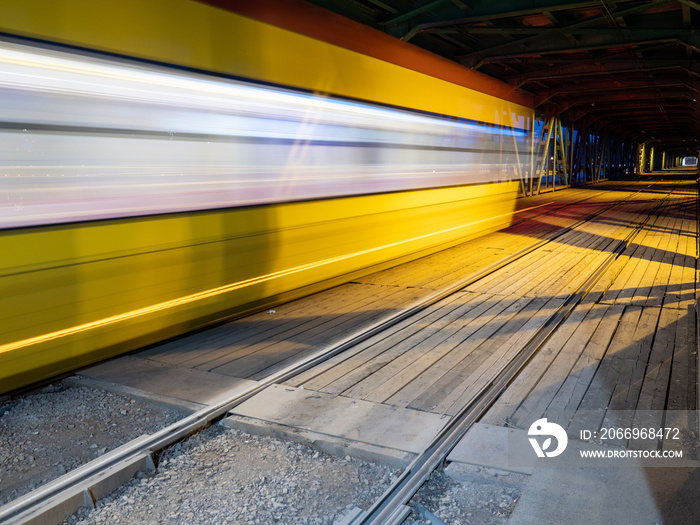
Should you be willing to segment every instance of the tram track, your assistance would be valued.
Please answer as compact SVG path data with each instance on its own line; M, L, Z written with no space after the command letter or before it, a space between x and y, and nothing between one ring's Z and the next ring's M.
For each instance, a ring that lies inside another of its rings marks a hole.
M254 386L241 388L232 392L225 398L155 433L132 441L0 508L0 521L10 523L23 523L54 508L63 508L82 498L93 504L116 480L130 477L134 469L154 467L153 455L224 416L236 406L273 384L284 382L351 349L367 339L383 333L405 320L417 315L431 306L536 250L633 197L633 193L590 214L571 225L559 229L537 242L456 283L414 303L399 312L381 319L370 326L329 347L320 349L315 353L257 382ZM475 408L485 403L486 409L493 401L485 393L464 408L448 427L455 430L443 429L440 436L462 436L478 412ZM434 443L434 451L422 460L422 467L415 462L404 473L422 472L436 461L447 445ZM386 506L382 504L373 508L360 523L398 523L387 516ZM662 202L629 235L607 259L612 262L641 229ZM558 312L553 317L563 321L571 310L586 295L579 290L564 304L569 310L565 313ZM510 366L502 371L488 390L496 392L501 381L506 381L513 371ZM405 494L413 490L415 482L404 484L398 501L405 499ZM557 207L516 222L523 222L559 210L567 205ZM518 370L532 357L525 352L520 358L523 363L511 365ZM544 337L539 345L549 336L540 335L541 330L527 347L536 349L535 339ZM551 333L557 326L553 320L544 327ZM591 278L600 276L607 266L598 269ZM464 428L457 421L465 421ZM453 437L454 445L460 439ZM395 511L391 511L390 516L396 516ZM579 201L566 205L580 204Z
M427 480L431 473L443 463L449 454L474 424L480 419L523 369L536 353L590 291L605 271L624 251L641 231L668 197L669 192L624 239L620 240L607 259L600 264L580 287L566 299L565 303L550 317L542 328L525 344L514 358L494 376L493 380L486 385L453 417L449 420L423 452L417 456L396 481L375 503L368 511L355 513L344 521L342 525L398 525L406 519L412 510L406 505Z

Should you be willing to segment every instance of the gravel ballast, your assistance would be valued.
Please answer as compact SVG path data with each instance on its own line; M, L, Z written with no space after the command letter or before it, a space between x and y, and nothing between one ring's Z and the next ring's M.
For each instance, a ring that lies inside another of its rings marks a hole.
M433 521L421 514L419 510L421 506L437 518L450 525L501 525L507 523L521 495L528 476L476 466L460 466L458 475L448 475L441 469L436 470L409 503L413 510L409 520L407 520L407 525L434 525Z
M397 473L388 467L353 459L332 457L301 444L252 435L215 425L166 450L160 457L157 474L135 479L110 496L98 502L95 510L82 509L65 521L66 524L123 523L151 523L194 524L228 523L249 525L281 523L285 524L330 525L354 506L367 507L388 487Z
M101 390L84 387L71 387L61 382L47 387L37 393L6 401L0 408L0 506L8 502L141 435L154 432L182 418L184 413L158 405Z
M249 525L281 523L288 524L331 525L355 506L366 510L389 486L401 472L389 467L346 457L334 457L299 443L248 434L216 424L159 453L156 474L142 474L96 504L96 509L83 508L65 520L64 524L196 524L229 523ZM155 432L183 417L184 413L165 406L94 388L58 383L36 393L5 401L0 407L0 506L141 435ZM447 476L441 471L435 473L410 503L414 510L407 523L416 525L434 523L417 511L421 506L450 525L478 524L491 525L506 523L520 495L522 481L506 473L495 474L475 466L464 476Z

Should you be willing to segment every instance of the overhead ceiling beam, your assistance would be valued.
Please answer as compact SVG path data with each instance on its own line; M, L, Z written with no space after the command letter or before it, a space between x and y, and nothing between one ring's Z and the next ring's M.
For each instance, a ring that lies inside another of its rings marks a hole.
M390 13L395 14L399 11L379 0L367 0L371 3L385 10Z
M585 27L574 29L559 27L533 27L475 26L465 27L461 27L426 30L422 32L434 34L491 34L514 35L536 35L537 39L550 39L555 35L569 34L574 35L614 35L618 38L642 37L647 39L670 38L670 34L677 36L690 35L696 31L691 28L686 29L625 27L604 28L596 27ZM528 39L518 39L503 45L522 46Z
M565 46L549 44L540 48L535 49L521 50L515 53L494 55L482 59L477 65L480 67L488 63L497 63L522 58L530 58L534 56L559 55L599 50L605 50L611 47L620 48L624 48L627 53L631 49L643 46L677 44L682 44L679 40L674 37L672 38L649 40L627 41L618 41L600 42L595 44L585 45L581 45L574 47L570 45ZM470 60L464 60L465 57L456 56L459 62L469 67ZM571 63L572 57L564 57L564 59Z
M560 63L566 65L573 63L571 57L546 54L548 55L537 56L531 53L522 53L513 55L503 55L503 61L517 60L518 64L529 65L536 67L539 64L544 64L541 70L545 72L551 69L555 69L561 67ZM598 63L602 61L631 61L644 59L641 57L637 56L639 48L625 48L618 51L610 52L604 56L580 57L576 58L576 64L581 64ZM656 52L671 48L679 44L674 40L659 41L643 43L642 49L645 53ZM492 57L488 59L488 63L499 63L499 57ZM678 61L677 56L669 59Z
M688 28L691 24L691 8L687 5L683 4L685 5L682 5L682 10L683 24Z
M643 69L629 69L608 71L573 73L567 75L545 76L539 77L539 76L528 78L524 75L521 75L524 79L514 86L519 88L528 83L537 82L550 82L560 80L568 81L573 78L591 78L608 75L627 75L626 79L630 81L630 76L639 77L646 79L650 73L659 72L683 71L688 74L682 76L674 75L677 81L682 82L690 76L700 77L700 72L694 72L680 66L667 66L665 67L659 67ZM619 80L617 77L611 78L607 82L615 82ZM669 75L664 78L668 81L672 76Z
M457 55L457 59L466 66L477 69L488 63L513 59L519 57L526 57L535 55L564 54L578 53L596 50L617 49L624 48L628 49L655 44L662 44L673 43L684 46L700 53L700 31L693 29L666 29L659 31L655 30L646 35L643 29L632 33L626 37L611 33L604 33L585 35L575 45L567 44L565 39L551 39L544 41L513 54L500 54L482 58L478 63L471 66L476 56L492 53L493 48L465 55ZM520 40L516 40L511 44L516 44ZM511 46L510 42L503 46Z
M524 45L540 40L545 40L545 46L535 46L540 47L547 48L546 41L550 38L552 33L548 32L548 36L537 34L521 39L495 46L479 51L475 52L463 57L467 62L474 63L473 68L477 69L483 62L485 57L506 53L515 48L520 49ZM561 27L554 30L561 34L571 33L576 29L580 29L595 23L606 20L608 16L606 12L605 15L595 16L576 23ZM658 0L646 4L638 5L631 8L621 10L613 13L614 16L624 16L641 11L645 11L653 7L666 4L674 0Z
M684 82L649 79L647 80L613 81L609 82L590 82L575 84L564 85L539 91L536 98L535 103L536 107L550 100L552 97L569 93L584 92L589 95L593 92L616 92L620 90L654 90L672 87L681 88L698 93L700 93L700 81L688 81Z
M505 18L514 18L541 14L545 11L553 12L589 8L601 8L600 0L576 1L548 0L532 0L527 3L528 7L524 9L522 0L482 0L469 2L471 8L470 16L461 18L422 24L421 27L425 29L455 25L476 23ZM616 3L627 3L635 0L620 0Z
M680 107L675 107L663 108L657 107L655 108L650 108L638 111L628 114L612 114L609 112L604 112L596 114L591 114L589 117L604 120L619 120L622 122L636 122L641 121L652 122L656 124L664 124L667 116L676 115L685 117L680 122L692 122L696 112L690 111L686 108Z
M692 0L679 0L680 3L690 8L700 11L700 3Z
M593 76L611 74L642 73L677 68L682 69L692 75L700 76L700 63L692 60L679 60L674 61L670 59L629 59L612 61L606 58L598 58L594 60L588 60L582 63L577 60L566 65L548 69L548 71L537 71L506 77L507 83L517 86L529 82L539 80L547 80L566 79L583 76Z
M593 115L598 113L613 114L618 115L622 118L632 112L637 112L642 113L652 110L659 110L659 105L657 101L640 104L636 103L621 105L618 103L603 103L590 106L582 107L576 110L570 110L567 114L569 120L575 122L588 115ZM688 102L681 99L672 100L663 100L663 108L683 108L686 112L691 111L695 112L698 110L689 110Z
M591 107L601 104L609 104L623 107L628 104L649 100L659 100L660 93L644 92L638 92L626 93L622 92L608 95L603 99L593 96L582 96L559 104L562 111L568 111L580 106ZM665 91L663 95L663 100L687 100L689 104L698 102L689 94L687 90L683 89L682 91Z
M379 22L380 25L394 25L411 19L423 13L440 6L445 3L449 2L449 0L433 0L433 1L407 12L393 18L385 22Z
M595 119L585 120L581 127L588 128L596 128L598 129L613 126L619 129L625 129L631 132L642 132L659 135L664 132L668 132L670 136L686 136L689 138L695 136L692 132L693 127L690 122L681 123L677 121L655 125L650 121L621 121L618 119Z

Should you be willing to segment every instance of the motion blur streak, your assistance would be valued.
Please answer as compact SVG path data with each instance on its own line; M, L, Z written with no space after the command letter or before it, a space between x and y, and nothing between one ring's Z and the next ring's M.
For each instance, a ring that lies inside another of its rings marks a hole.
M201 300L210 298L249 286L260 284L273 279L316 268L373 252L424 239L424 238L474 226L479 223L512 215L506 214L461 225L433 233L370 249L324 260L234 283L224 286L146 307L66 329L8 344L0 345L0 354L82 332L149 314Z
M512 87L462 69L434 56L341 17L334 18L332 34L356 35L339 43L324 34L307 34L255 14L270 13L271 0L255 0L253 12L233 12L242 2L225 2L219 7L193 0L123 0L119 2L3 0L0 37L0 393L212 324L262 310L456 244L510 224L520 177L531 169L533 116L530 98L513 93ZM276 16L318 28L328 18L316 8L287 1L274 3Z
M18 45L0 45L0 179L3 183L0 217L1 228L240 206L299 200L510 180L516 176L527 156L525 131L286 91L157 68L112 63L95 58L77 57L54 51L40 51Z

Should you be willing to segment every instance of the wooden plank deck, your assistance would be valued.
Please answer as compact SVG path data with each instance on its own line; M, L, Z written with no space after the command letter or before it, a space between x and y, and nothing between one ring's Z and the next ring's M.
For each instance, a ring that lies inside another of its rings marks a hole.
M605 271L587 295L488 412L483 422L527 428L534 419L548 415L574 432L592 419L603 423L612 410L658 409L689 410L697 409L697 353L695 308L697 268L697 192L690 183L669 194L645 182L603 185L592 190L569 190L532 199L518 218L535 217L510 228L282 306L271 315L264 312L147 350L139 358L246 379L257 379L283 367L295 359L330 344L423 296L476 272L596 212L601 213L544 246L398 325L286 383L295 387L439 414L453 415L492 379L565 301L661 201L661 205L631 242ZM585 199L574 208L558 208L566 201ZM602 212L609 204L622 197L628 200Z
M571 292L578 288L659 201L659 197L642 192L590 222L562 236L552 243L467 288L482 304L460 318L443 320L438 330L415 326L405 328L413 335L429 330L431 335L415 335L403 341L398 337L378 342L358 352L348 360L340 360L291 384L309 389L444 414L453 414L485 384L492 376L548 318ZM616 334L628 343L630 334L620 328L628 304L642 302L650 307L664 298L673 274L673 262L688 262L677 257L681 231L690 217L679 217L677 202L671 198L659 209L620 259L627 263L642 260L645 264L625 273L625 264L613 265L598 283L599 292L578 308L588 312L582 318L576 311L559 331L566 338L552 337L557 343L530 367L522 381L516 381L492 410L486 422L529 425L534 415L554 409L574 413L587 394L589 402L602 396L594 385L605 381L601 371L610 372L600 363L610 360L608 351ZM612 281L619 276L634 289L619 301L603 294L603 290L617 290ZM661 309L656 306L645 318L658 321ZM646 323L640 329L653 334L651 326ZM659 350L663 363L669 357ZM666 377L662 373L655 387ZM624 326L630 325L626 316ZM675 275L676 282L683 279Z
M601 277L591 293L557 332L523 375L514 381L486 416L484 422L526 429L536 418L547 417L565 426L571 436L577 436L579 430L594 428L598 425L633 426L670 426L663 411L684 411L670 414L674 424L695 428L698 423L692 411L698 408L698 364L695 315L697 238L696 194L689 195L672 194L639 235ZM659 446L656 442L633 442L636 448ZM644 420L637 422L633 411L643 411ZM678 443L663 443L664 447L679 447Z

